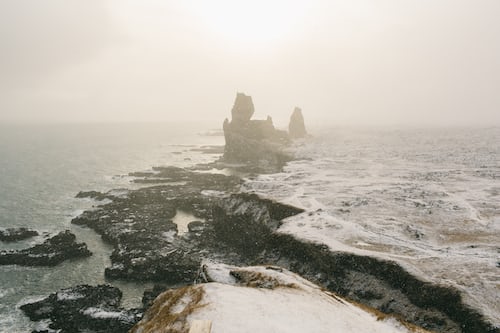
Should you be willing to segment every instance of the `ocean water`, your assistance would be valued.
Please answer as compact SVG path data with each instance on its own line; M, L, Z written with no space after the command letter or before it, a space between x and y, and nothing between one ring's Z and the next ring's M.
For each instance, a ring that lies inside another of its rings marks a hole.
M421 279L458 288L462 293L466 302L486 315L492 322L500 327L500 128L469 129L358 129L335 128L325 131L318 131L313 138L296 143L295 150L299 159L289 163L282 173L260 176L247 182L244 189L306 209L305 213L288 219L279 230L301 238L323 243L335 251L347 251L396 261Z
M262 175L246 180L244 190L305 208L306 213L287 219L279 231L326 244L333 250L350 251L397 261L414 274L436 283L455 286L462 291L467 302L484 313L495 323L500 324L500 241L500 128L472 129L365 129L332 128L315 130L312 138L296 142L293 149L299 159L289 163L281 173ZM20 304L43 296L62 288L84 283L92 284L105 283L103 275L112 249L103 243L93 231L69 224L72 217L95 204L92 200L73 198L81 190L107 190L135 186L126 175L132 171L150 170L151 166L168 165L185 166L216 160L218 155L204 154L192 150L205 145L223 145L223 137L197 135L208 130L207 125L136 124L132 125L102 125L0 126L0 228L25 226L44 232L42 236L23 242L12 244L0 243L0 248L21 248L42 240L46 236L68 228L77 235L78 241L85 241L94 255L89 258L65 262L53 268L36 268L0 265L0 332L28 332L35 326L17 309ZM145 285L112 281L125 293L124 306L136 306L139 302Z
M79 284L110 283L104 279L104 269L108 264L112 248L101 241L99 236L91 230L69 224L72 218L96 203L91 200L73 198L80 190L98 190L105 191L116 188L133 188L128 172L148 170L153 166L169 165L186 166L215 160L219 156L192 151L205 145L224 145L223 137L197 134L208 131L207 124L89 124L82 125L0 125L0 228L15 227L28 227L43 232L41 236L18 243L0 243L0 249L24 248L43 241L45 237L69 228L77 237L77 241L85 241L94 255L88 258L65 262L53 268L39 268L12 266L0 266L0 332L29 332L35 327L18 309L19 305L33 299L43 297L59 289ZM124 292L124 306L139 305L145 285L112 281Z

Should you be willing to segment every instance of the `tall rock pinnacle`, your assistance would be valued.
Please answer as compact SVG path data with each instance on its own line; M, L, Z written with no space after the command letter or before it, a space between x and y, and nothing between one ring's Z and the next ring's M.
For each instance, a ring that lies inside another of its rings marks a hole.
M291 116L289 126L289 134L290 138L294 139L295 138L302 138L306 136L307 134L305 127L304 120L301 109L297 107L296 106Z

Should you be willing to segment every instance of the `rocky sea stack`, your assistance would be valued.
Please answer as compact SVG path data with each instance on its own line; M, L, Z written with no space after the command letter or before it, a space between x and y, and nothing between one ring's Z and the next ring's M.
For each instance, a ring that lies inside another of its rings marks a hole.
M226 118L223 124L223 128L226 142L223 159L224 162L235 163L253 163L265 168L275 169L279 169L292 158L283 151L283 147L289 142L291 137L298 137L294 126L294 136L290 135L285 131L276 129L270 116L263 120L255 120L251 119L254 113L254 105L251 96L248 96L243 93L237 93L236 98L231 113L232 117L231 122ZM302 115L302 131L305 132L304 124Z
M296 106L291 116L289 126L289 134L290 138L294 139L299 138L303 138L307 136L304 120L301 109L297 107Z

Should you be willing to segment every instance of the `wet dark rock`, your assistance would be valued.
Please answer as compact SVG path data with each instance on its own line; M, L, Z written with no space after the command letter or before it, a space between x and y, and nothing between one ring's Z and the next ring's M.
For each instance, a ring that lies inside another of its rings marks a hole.
M21 228L9 228L1 230L0 231L0 241L9 242L13 242L23 240L29 238L40 235L37 231L29 229L24 227L19 227Z
M185 187L189 186L198 188L213 189L213 188L225 190L231 189L235 186L241 184L241 179L234 176L227 176L222 174L218 174L202 172L197 172L200 170L188 170L176 167L154 167L152 172L140 172L142 179L137 179L133 182L142 183L152 182L171 183L177 188L180 184Z
M218 174L202 173L174 167L154 168L150 175L151 177L167 179L170 184L144 188L129 193L125 196L112 198L112 202L101 205L95 210L85 212L76 218L71 223L88 226L101 235L104 240L114 245L114 250L111 256L112 266L106 268L105 274L107 278L143 281L155 281L173 284L193 282L209 242L216 243L213 236L207 237L210 231L190 232L185 235L179 235L176 224L172 221L178 209L193 214L197 219L206 221L211 218L211 206L219 198L202 194L204 190L221 193L237 191L241 183L240 178Z
M122 296L121 291L117 288L107 285L90 286L88 285L80 285L75 287L64 289L52 294L45 298L39 301L22 305L20 308L32 321L38 321L48 319L50 320L49 328L52 330L58 330L62 333L96 332L121 333L126 332L137 322L142 318L143 313L143 309L136 309L126 310L119 307Z
M224 152L225 147L223 146L201 146L203 147L190 149L190 151L199 152L203 153L204 154L223 154Z
M45 241L44 243L36 245L30 248L21 250L8 250L0 251L0 265L13 265L13 264L25 266L54 266L67 259L76 258L87 257L93 254L87 249L86 243L77 243L75 235L66 230Z
M76 198L89 198L94 199L100 201L108 197L106 194L96 191L80 191L76 196Z
M113 265L105 269L105 276L114 279L125 279L137 281L159 281L170 284L187 283L192 283L196 276L201 259L196 250L180 241L173 241L169 244L161 244L164 246L157 249L149 249L139 246L120 246L120 249L113 251L111 258Z
M241 251L244 256L255 255L263 250L271 233L278 228L282 219L303 212L301 209L261 198L254 194L243 194L234 194L225 200L220 201L212 210L214 230L217 236L217 239Z
M143 171L139 172L130 172L128 175L132 177L151 177L155 175L155 173L150 171Z
M269 117L265 120L251 120L254 110L252 98L242 93L238 93L231 112L232 116L231 122L227 119L223 122L223 127L225 139L225 146L223 158L224 162L249 163L259 165L262 169L275 170L281 169L285 163L292 158L283 151L283 145L288 142L288 133L275 129L271 117Z
M289 126L289 135L291 139L303 138L307 136L304 120L301 109L297 107L296 106L291 116Z

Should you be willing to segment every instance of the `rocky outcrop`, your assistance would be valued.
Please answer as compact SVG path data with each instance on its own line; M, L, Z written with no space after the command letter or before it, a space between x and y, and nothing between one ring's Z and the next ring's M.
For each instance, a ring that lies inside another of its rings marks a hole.
M289 135L291 139L303 138L307 136L304 120L301 109L297 107L296 106L291 116L289 126Z
M0 231L0 241L9 242L13 242L22 240L37 236L40 234L38 232L24 227L19 227L21 228L9 228L1 230Z
M72 258L88 257L92 254L87 248L86 243L77 243L75 235L66 230L45 241L44 243L36 245L30 248L21 250L8 250L0 251L0 265L13 265L13 264L25 266L54 266L65 260Z
M114 279L124 279L142 281L156 281L169 284L190 283L194 281L202 258L210 251L216 257L221 251L211 249L220 245L205 227L209 225L211 218L211 208L214 201L219 200L219 195L238 190L241 180L237 177L196 172L174 167L155 168L153 172L145 172L133 174L142 181L155 179L163 184L130 192L126 195L114 196L109 193L105 195L111 202L101 205L98 209L87 211L71 222L75 224L88 226L101 235L103 239L115 246L111 256L112 266L105 269L106 277ZM195 217L188 226L189 232L182 234L178 232L178 226L173 222L178 210L189 212ZM199 223L205 220L209 223Z
M119 307L122 296L121 291L117 288L107 285L90 286L88 285L80 285L75 287L64 289L52 294L45 298L39 301L22 305L20 308L32 321L49 320L50 321L48 329L63 333L96 332L119 333L127 332L132 326L142 318L143 310L137 309L125 310ZM33 332L47 332L47 330Z
M288 136L286 132L275 129L271 116L264 120L252 120L251 118L254 112L254 106L251 97L238 92L231 112L232 116L232 120L224 119L223 127L226 143L223 158L224 162L240 162L258 164L265 169L280 169L286 161L290 160L290 156L284 153L282 149L284 144L288 141Z
M223 175L194 172L183 169L170 167L168 168L156 168L156 172L135 174L144 180L150 177L163 180L166 184L130 191L128 195L114 198L108 194L105 195L113 202L106 203L73 219L72 223L90 227L100 234L104 240L114 245L115 248L111 256L112 266L105 268L106 278L145 281L155 281L167 284L191 284L196 278L200 263L205 258L223 258L233 263L253 259L256 253L252 250L262 251L266 239L265 236L278 227L283 218L302 212L301 209L262 199L255 195L247 194L223 195L237 190L240 183L239 178ZM188 225L188 233L180 234L174 220L177 210L182 210L193 214L195 218ZM248 248L249 243L255 244Z

